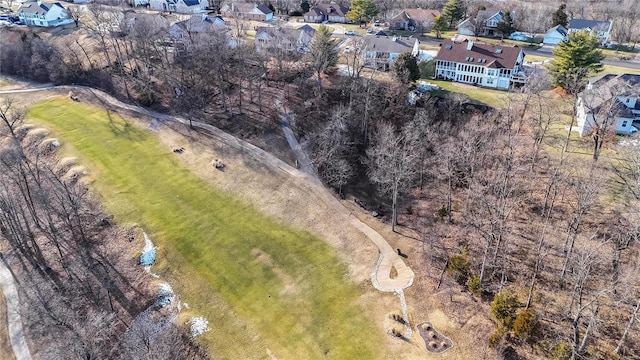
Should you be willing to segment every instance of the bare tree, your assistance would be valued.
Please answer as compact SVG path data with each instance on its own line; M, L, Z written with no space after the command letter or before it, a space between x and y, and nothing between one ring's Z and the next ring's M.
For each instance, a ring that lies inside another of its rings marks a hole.
M416 142L415 135L406 131L398 132L392 124L383 122L376 127L372 144L367 151L368 173L370 180L377 185L382 193L391 197L392 203L392 230L394 231L397 224L398 214L398 207L401 195L409 189L418 173L416 165L416 161L418 157L415 147Z

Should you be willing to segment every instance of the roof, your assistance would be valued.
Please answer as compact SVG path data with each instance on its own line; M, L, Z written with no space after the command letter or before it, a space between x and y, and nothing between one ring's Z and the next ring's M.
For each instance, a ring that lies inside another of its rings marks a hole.
M404 22L409 21L409 18L406 12L403 10L397 15L393 17L390 21L393 22Z
M489 44L483 44L471 42L472 46L471 50L467 50L469 41L456 42L449 40L445 40L442 44L435 60L440 60L480 65L492 68L504 68L511 69L515 67L522 49L516 46L505 46Z
M211 31L220 30L225 28L224 21L220 16L211 17L204 15L195 15L186 20L175 23L172 27L176 26L183 30L188 31L192 33L202 33Z
M255 8L264 14L266 15L267 14L273 13L273 12L268 6L264 5L259 5Z
M568 30L563 26L561 25L557 25L553 27L546 32L547 34L551 32L555 31L562 35L563 36L567 36L567 34Z
M414 38L390 37L374 36L368 36L364 37L365 43L365 51L373 51L385 53L398 53L411 52L415 45L418 40Z
M614 75L608 74L591 83L589 87L578 95L589 108L589 112L598 112L601 106L615 96L638 96L638 87L640 87L640 75L628 74ZM617 117L623 117L632 118L635 116L632 112L635 108L632 109L621 102L616 97L616 103L612 105L610 110L615 112ZM639 102L637 100L636 108Z
M346 7L338 4L321 4L314 5L305 15L312 16L325 15L329 16L330 15L335 16L344 17L349 10L350 9Z
M411 9L404 9L404 11L408 16L411 19L415 21L433 21L436 17L440 15L440 11L431 9L413 8Z
M292 41L297 41L301 33L305 32L312 36L316 31L310 26L306 25L296 29L283 27L261 26L257 27L256 32L256 38L260 33L265 33L272 37L283 37L288 39Z
M188 6L195 6L200 4L199 0L183 0L184 4Z
M51 3L47 3L43 2L39 4L33 1L28 2L23 2L18 10L19 13L39 15L45 15L52 7L57 6L64 8L59 2Z
M255 8L265 14L273 13L273 11L264 5L256 5L255 3L247 2L233 2L229 4L229 5L233 12L245 13L249 13Z
M569 21L568 29L577 29L575 30L588 29L602 31L607 31L610 29L611 23L610 21L588 20L582 19L573 19Z

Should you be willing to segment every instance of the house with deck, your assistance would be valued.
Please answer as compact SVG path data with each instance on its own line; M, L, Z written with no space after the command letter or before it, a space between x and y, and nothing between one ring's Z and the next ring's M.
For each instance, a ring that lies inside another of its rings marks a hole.
M224 16L247 20L265 21L269 21L273 20L273 11L268 6L247 2L229 2L222 5L219 12Z
M435 76L438 78L485 87L503 90L507 90L513 85L524 84L525 80L524 68L522 67L525 55L522 49L516 46L483 44L467 40L460 42L444 40L436 57L436 65Z
M29 26L52 27L73 23L73 19L70 18L68 13L60 2L53 2L53 3L37 1L28 1L22 3L18 9L17 14L20 21Z
M419 54L419 40L416 38L377 36L367 36L363 38L365 42L362 54L363 65L370 68L383 71L389 70L396 59L400 54L408 52L415 56Z
M310 49L315 33L315 29L308 25L305 25L299 28L273 27L258 27L256 31L255 40L256 48L261 52L268 52L272 50L282 50L277 53L286 52L292 53L299 52L306 52Z
M149 8L153 10L166 11L174 13L191 14L204 13L209 5L208 0L149 0Z
M590 136L597 127L604 127L618 135L628 135L637 131L633 124L640 124L640 75L626 74L618 75L608 74L597 80L589 83L584 91L579 94L576 104L577 127L580 136Z

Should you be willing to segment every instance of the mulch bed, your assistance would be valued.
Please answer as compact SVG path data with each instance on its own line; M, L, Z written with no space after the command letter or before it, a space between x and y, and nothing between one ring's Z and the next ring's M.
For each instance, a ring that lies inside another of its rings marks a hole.
M434 329L431 323L427 322L424 322L417 325L417 329L420 335L425 342L426 349L430 352L439 354L447 351L453 347L453 343L451 340Z

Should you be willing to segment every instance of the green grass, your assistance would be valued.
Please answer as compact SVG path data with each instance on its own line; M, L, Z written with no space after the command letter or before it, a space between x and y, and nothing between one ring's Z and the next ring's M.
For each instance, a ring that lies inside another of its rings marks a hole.
M120 223L138 223L145 229L158 247L158 260L153 270L169 281L184 301L189 303L192 316L204 316L209 319L212 330L198 339L217 358L242 359L267 358L267 348L281 359L371 359L381 357L381 334L358 303L361 292L355 284L349 280L347 267L339 260L334 249L321 240L304 231L291 228L265 216L251 207L212 187L181 165L174 154L147 131L112 114L109 122L103 110L60 98L46 101L32 107L28 115L29 119L50 129L66 143L64 152L78 157L89 170L92 184L98 191L106 207ZM256 257L257 250L266 255ZM138 253L139 249L132 249L132 254Z
M503 108L508 102L510 97L517 97L521 95L498 90L476 87L475 86L442 80L433 80L427 79L426 81L441 87L445 94L450 93L460 93L468 96L472 100L496 108Z

